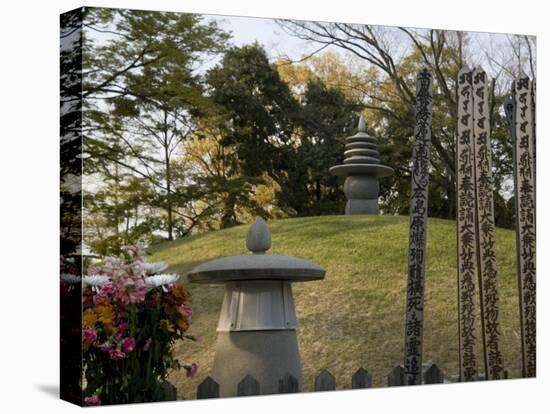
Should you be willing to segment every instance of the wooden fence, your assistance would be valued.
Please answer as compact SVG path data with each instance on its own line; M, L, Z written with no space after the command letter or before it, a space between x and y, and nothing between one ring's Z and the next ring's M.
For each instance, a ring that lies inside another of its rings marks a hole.
M220 397L220 386L212 377L208 376L201 382L197 388L197 399L216 398ZM237 390L237 396L244 396L261 395L262 391L259 383L252 375L247 375L238 383ZM316 377L314 381L314 391L331 391L336 390L336 380L333 374L327 370L323 370ZM441 369L435 364L423 364L423 384L434 384L447 382ZM372 377L365 368L359 368L351 377L350 385L352 389L363 389L372 387ZM291 375L287 375L279 380L279 394L301 392L298 380ZM388 386L400 386L405 385L405 372L403 366L400 365L391 370L387 377L387 382Z

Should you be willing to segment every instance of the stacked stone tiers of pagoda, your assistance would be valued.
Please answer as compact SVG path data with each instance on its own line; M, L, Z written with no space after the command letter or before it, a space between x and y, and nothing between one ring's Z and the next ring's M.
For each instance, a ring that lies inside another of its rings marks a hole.
M380 164L380 155L378 149L378 140L367 133L364 117L361 115L358 126L358 130L356 134L345 139L346 140L343 164L331 167L329 171L334 176L345 177L344 190L347 199L347 203L345 209L345 214L349 215L368 214L379 214L378 195L379 197L379 178L385 177L393 174L393 168Z

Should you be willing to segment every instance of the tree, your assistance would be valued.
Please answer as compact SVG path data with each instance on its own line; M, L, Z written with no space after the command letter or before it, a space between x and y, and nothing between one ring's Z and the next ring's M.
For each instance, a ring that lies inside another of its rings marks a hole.
M193 184L188 187L194 189L196 201L193 206L200 211L208 211L199 227L211 229L230 227L259 215L265 217L269 216L270 203L271 199L260 200L256 195L265 193L270 179L266 174L259 176L250 176L244 175L234 145L222 144L223 138L218 128L207 124L216 125L216 121L205 120L204 124L197 131L194 138L185 145L185 155L183 159L188 177Z
M75 252L82 243L82 228L81 224L82 208L81 204L82 196L82 161L80 156L82 151L82 139L81 135L82 121L82 100L81 93L82 71L82 10L78 9L61 15L60 47L60 203L60 254L66 257ZM69 366L68 371L73 371ZM66 390L62 389L62 395Z
M146 200L152 196L152 189L148 182L141 180L137 177L127 172L116 164L111 169L103 172L102 177L104 184L101 188L93 193L88 192L84 193L84 206L83 217L85 242L93 251L102 256L120 254L121 247L139 240L150 242L154 240L153 231L158 228L157 220L150 213Z
M154 90L150 88L134 90L128 88L128 79L134 74L141 74L144 69L154 64L175 75L193 78L190 68L196 69L205 58L214 53L219 53L225 49L229 35L221 30L217 22L213 20L206 22L204 17L195 14L122 9L84 8L83 67L83 97L89 102L99 99L107 100L115 96L131 96L141 99L147 99Z
M252 177L261 175L265 172L277 182L281 182L283 171L287 170L287 162L281 149L291 141L294 129L294 117L298 109L298 104L293 97L287 84L282 81L275 67L270 64L263 48L256 44L232 48L227 51L220 65L210 70L207 75L210 98L221 107L226 115L224 124L219 126L222 133L222 145L233 146L244 175Z
M242 176L246 176L248 182L265 174L277 183L276 202L278 208L290 215L307 215L340 212L344 199L336 178L328 174L329 167L339 162L343 155L343 137L350 132L351 121L359 106L334 88L327 88L319 78L307 76L288 84L278 62L270 64L262 48L256 44L229 50L220 65L209 72L208 77L212 100L222 107L226 116L220 128L221 145L231 149Z
M99 168L101 163L116 164L148 182L154 192L148 203L152 207L164 210L163 223L168 239L173 239L176 228L185 231L175 217L186 216L177 209L187 201L176 199L175 194L186 194L180 187L185 185L185 177L173 171L173 160L183 141L192 134L196 117L208 110L209 101L203 97L202 80L197 71L197 65L205 56L217 53L224 48L227 35L219 29L215 22L203 23L200 16L189 14L119 10L89 9L86 24L88 30L111 36L107 41L87 40L85 51L85 64L88 69L85 74L84 91L87 125L86 148L87 155L99 163L86 163L89 175L109 168Z
M286 149L286 158L290 160L285 178L281 183L281 188L277 195L277 200L281 208L288 209L299 216L303 216L327 214L340 214L346 201L341 188L341 184L336 177L329 174L329 168L340 163L343 157L344 149L344 139L347 135L351 135L355 128L354 122L357 118L356 114L361 108L360 104L352 102L345 97L340 91L334 88L329 88L319 79L312 79L306 83L302 105L297 118L297 130L294 144Z

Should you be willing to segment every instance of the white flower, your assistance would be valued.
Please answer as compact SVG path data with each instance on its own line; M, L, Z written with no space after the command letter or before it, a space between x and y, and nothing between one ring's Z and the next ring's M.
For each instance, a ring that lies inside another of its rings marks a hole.
M90 276L84 276L83 279L83 286L88 286L97 287L101 286L105 284L110 280L108 276L102 275L92 275Z
M72 274L66 273L62 273L61 276L61 280L66 283L69 284L75 284L79 283L81 279L79 275Z
M145 263L145 272L149 275L154 275L165 270L168 266L169 265L163 262L155 262L153 263Z
M150 276L145 278L146 282L146 284L150 287L157 287L174 283L179 277L179 275L177 274L159 274L161 275Z

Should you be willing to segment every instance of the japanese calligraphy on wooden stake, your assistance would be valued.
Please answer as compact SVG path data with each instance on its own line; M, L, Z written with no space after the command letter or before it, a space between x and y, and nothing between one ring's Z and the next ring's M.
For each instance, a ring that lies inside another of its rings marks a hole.
M422 348L425 264L428 200L429 168L431 137L432 107L432 76L425 68L417 75L416 90L416 121L414 139L411 196L409 245L407 297L405 346L405 360L404 365L405 385L422 384Z
M537 180L536 167L537 164L536 159L536 147L537 149L536 140L536 83L534 80L532 83L531 95L532 105L532 125L533 141L532 139L533 147L533 175L534 179L533 183L534 189L534 198L536 201L536 178ZM536 216L535 218L535 224L536 222Z
M485 72L480 69L475 69L472 76L473 98L473 134L475 169L475 179L477 234L477 257L481 311L481 321L486 379L503 379L503 362L500 343L499 297L497 279L496 243L493 194L492 163L488 103L487 77Z
M473 123L472 110L473 104L472 81L472 71L468 68L462 68L458 74L458 112L456 152L457 210L457 264L459 335L459 372L461 381L469 381L477 379L476 343L477 342L475 300L475 261L476 257L474 163L473 132Z
M522 350L523 377L536 377L536 270L535 245L536 241L535 214L535 192L534 183L535 173L534 154L533 105L532 84L528 76L521 75L513 84L514 105L513 111L514 159L516 218L516 230L518 277Z

